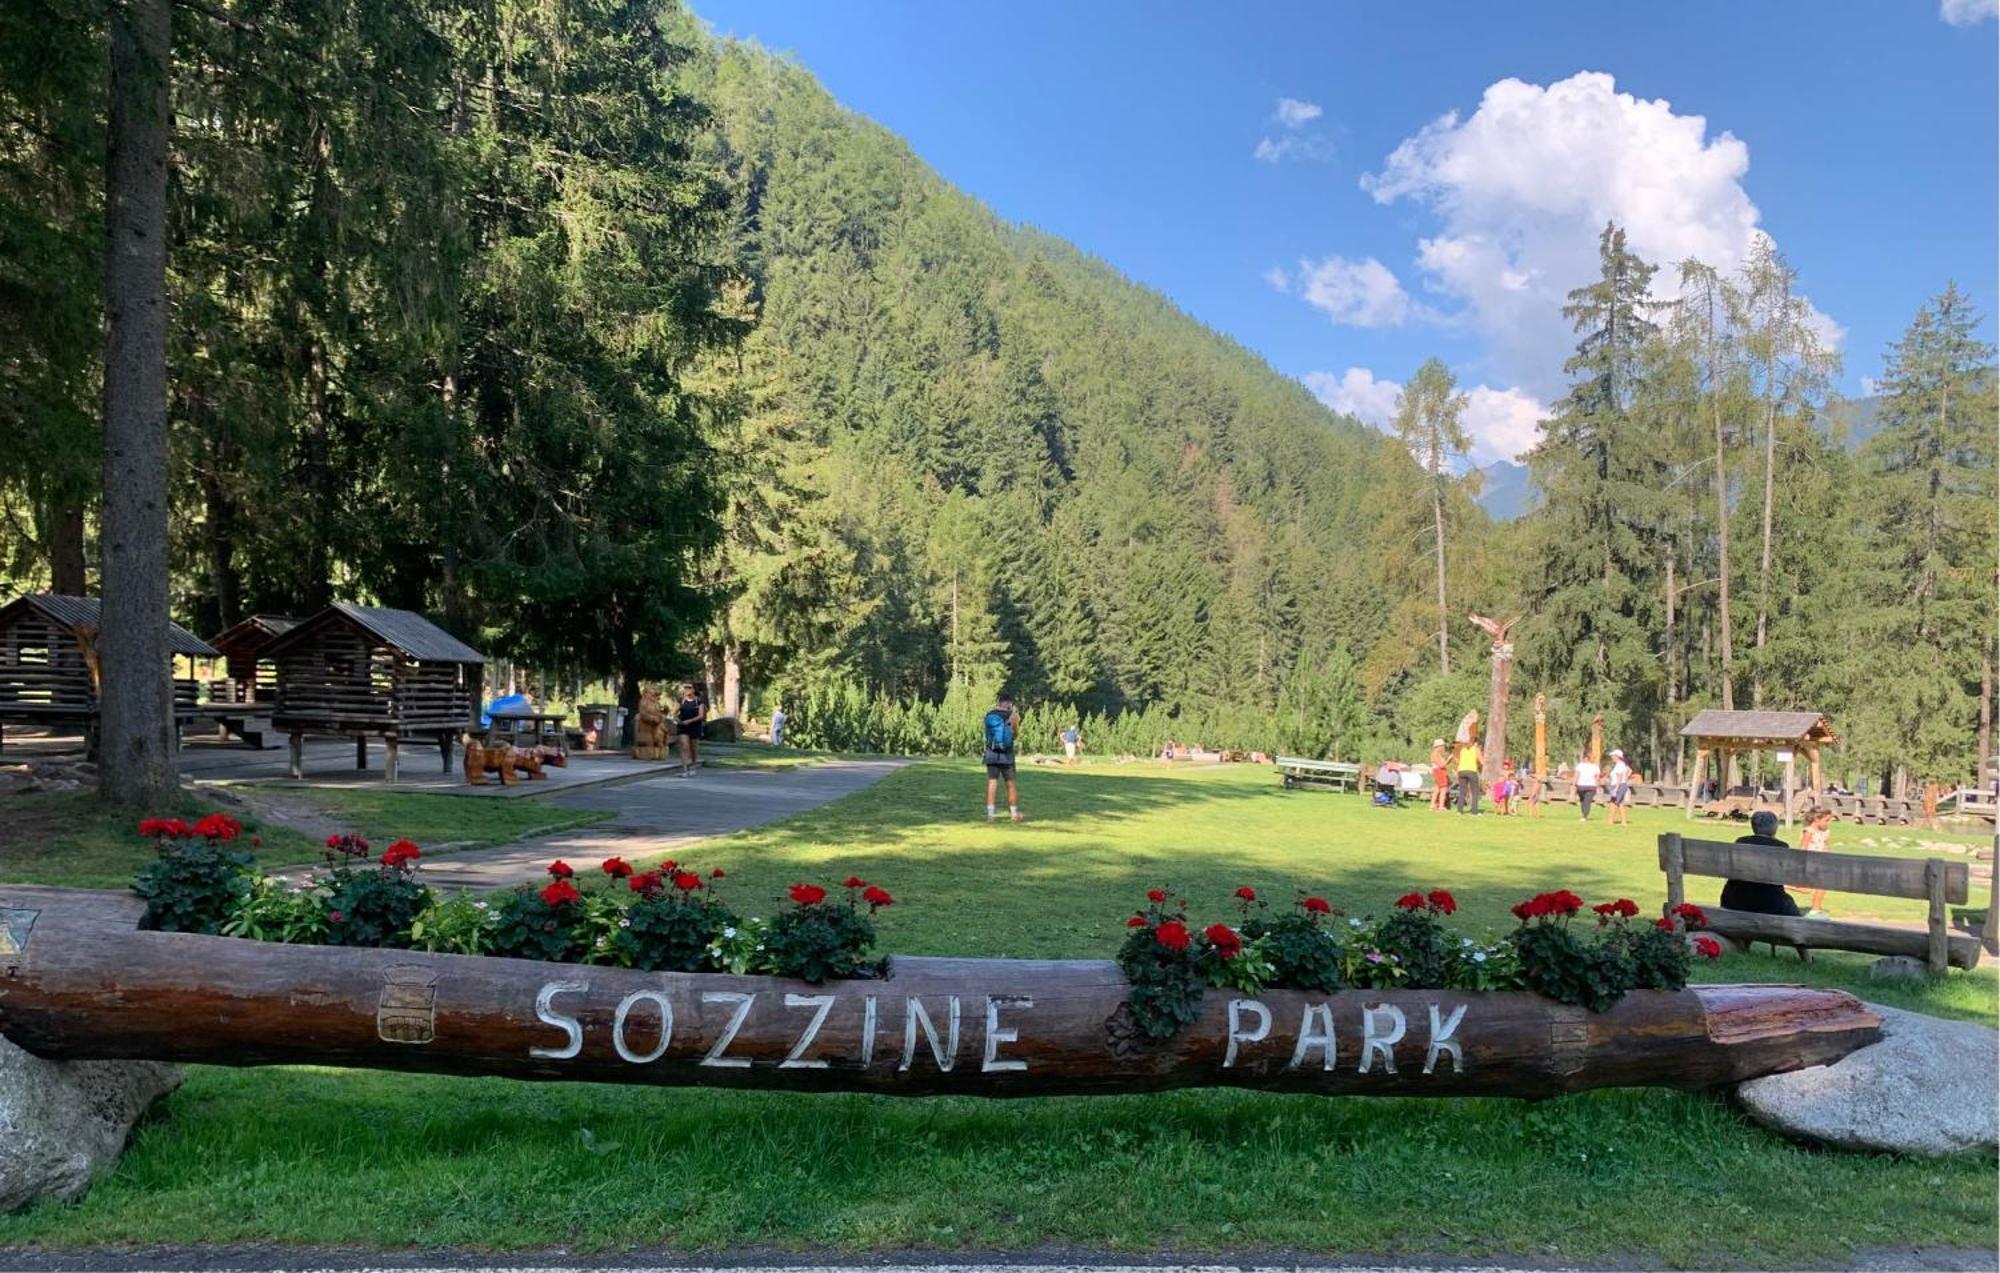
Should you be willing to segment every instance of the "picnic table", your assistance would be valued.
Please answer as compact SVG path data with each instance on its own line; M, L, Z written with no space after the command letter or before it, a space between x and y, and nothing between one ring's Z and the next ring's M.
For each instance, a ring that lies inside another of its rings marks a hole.
M1281 785L1286 788L1298 786L1320 786L1336 790L1357 791L1362 767L1357 763L1316 760L1282 755L1275 760L1281 775Z
M503 738L517 747L537 745L554 748L566 757L568 751L566 730L567 714L507 710L490 713L489 737Z

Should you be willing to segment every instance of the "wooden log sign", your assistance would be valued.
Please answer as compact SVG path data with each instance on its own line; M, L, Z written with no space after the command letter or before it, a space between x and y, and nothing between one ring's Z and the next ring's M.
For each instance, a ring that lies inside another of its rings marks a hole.
M1788 986L1715 986L1633 994L1599 1015L1529 994L1428 990L1209 992L1201 1019L1169 1041L1147 1040L1132 1025L1123 973L1111 962L891 957L884 978L813 985L783 978L680 974L402 951L292 945L139 930L142 903L126 895L0 886L0 1034L49 1059L137 1058L231 1065L298 1063L535 1079L1006 1097L1224 1086L1316 1093L1540 1097L1605 1086L1705 1087L1831 1061L1879 1037L1880 1018L1845 993Z

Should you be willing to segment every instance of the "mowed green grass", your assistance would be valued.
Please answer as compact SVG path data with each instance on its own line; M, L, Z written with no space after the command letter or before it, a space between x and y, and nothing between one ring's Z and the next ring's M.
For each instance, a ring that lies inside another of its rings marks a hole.
M1854 1249L1992 1245L1996 1218L1994 1162L1976 1157L1937 1162L1814 1152L1773 1137L1716 1096L1649 1090L1592 1093L1540 1103L1274 1096L1225 1091L995 1102L537 1084L298 1069L235 1072L199 1067L85 1202L0 1219L0 1243L256 1242L509 1248L727 1247L1000 1249L1072 1244L1134 1252L1274 1249L1738 1267L1838 1261ZM1451 887L1469 931L1505 929L1513 900L1553 886L1656 906L1663 894L1652 838L1679 817L1642 813L1631 829L1581 825L1554 808L1539 822L1372 809L1355 796L1280 791L1270 770L1163 771L1150 765L1023 770L1024 825L986 824L977 767L926 761L853 798L778 825L712 842L690 857L728 869L729 900L745 913L765 913L790 881L863 875L897 894L882 923L885 949L915 953L1094 957L1115 949L1124 916L1149 884L1171 885L1203 915L1232 915L1228 893L1246 883L1279 900L1307 887L1356 912L1380 908L1409 887ZM1865 959L1826 955L1803 970L1791 954L1729 957L1703 976L1843 984L1875 998L1946 1015L1993 1021L1997 986L1990 968L1889 991L1865 980ZM1912 918L1918 904L1834 897L1835 913Z
M94 790L8 796L0 824L0 882L123 889L154 855L152 843L137 836L135 817L100 800ZM266 791L258 798L284 802L328 826L353 831L383 845L400 836L411 839L431 850L447 844L460 849L502 844L527 836L600 820L603 813L558 808L536 799L497 799L364 790ZM319 861L324 839L207 797L199 789L186 791L160 815L192 818L217 809L240 817L245 831L235 844L268 869Z

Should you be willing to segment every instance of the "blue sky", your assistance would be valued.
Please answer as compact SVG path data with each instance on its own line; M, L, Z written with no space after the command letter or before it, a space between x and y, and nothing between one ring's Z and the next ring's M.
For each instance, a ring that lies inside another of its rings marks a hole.
M1558 298L1590 272L1597 226L1614 216L1655 264L1694 254L1728 266L1760 231L1773 237L1845 358L1841 390L1858 395L1923 300L1956 278L1995 324L2000 39L1990 0L1771 0L1747 4L1388 4L948 3L695 0L715 29L795 54L843 103L895 131L944 176L1000 213L1070 239L1301 378L1330 404L1380 423L1399 383L1428 354L1443 356L1474 396L1469 416L1484 461L1531 442L1538 409L1558 392L1567 340Z

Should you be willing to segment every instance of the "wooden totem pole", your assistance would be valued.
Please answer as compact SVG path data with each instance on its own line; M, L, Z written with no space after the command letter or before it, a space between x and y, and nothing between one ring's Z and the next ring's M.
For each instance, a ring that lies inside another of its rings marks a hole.
M1548 773L1546 694L1538 692L1534 700L1534 771L1538 779L1546 780Z
M1469 620L1492 638L1489 698L1483 748L1482 780L1491 783L1499 778L1506 745L1506 727L1513 647L1510 637L1511 628L1519 621L1519 617L1502 622L1471 613Z

